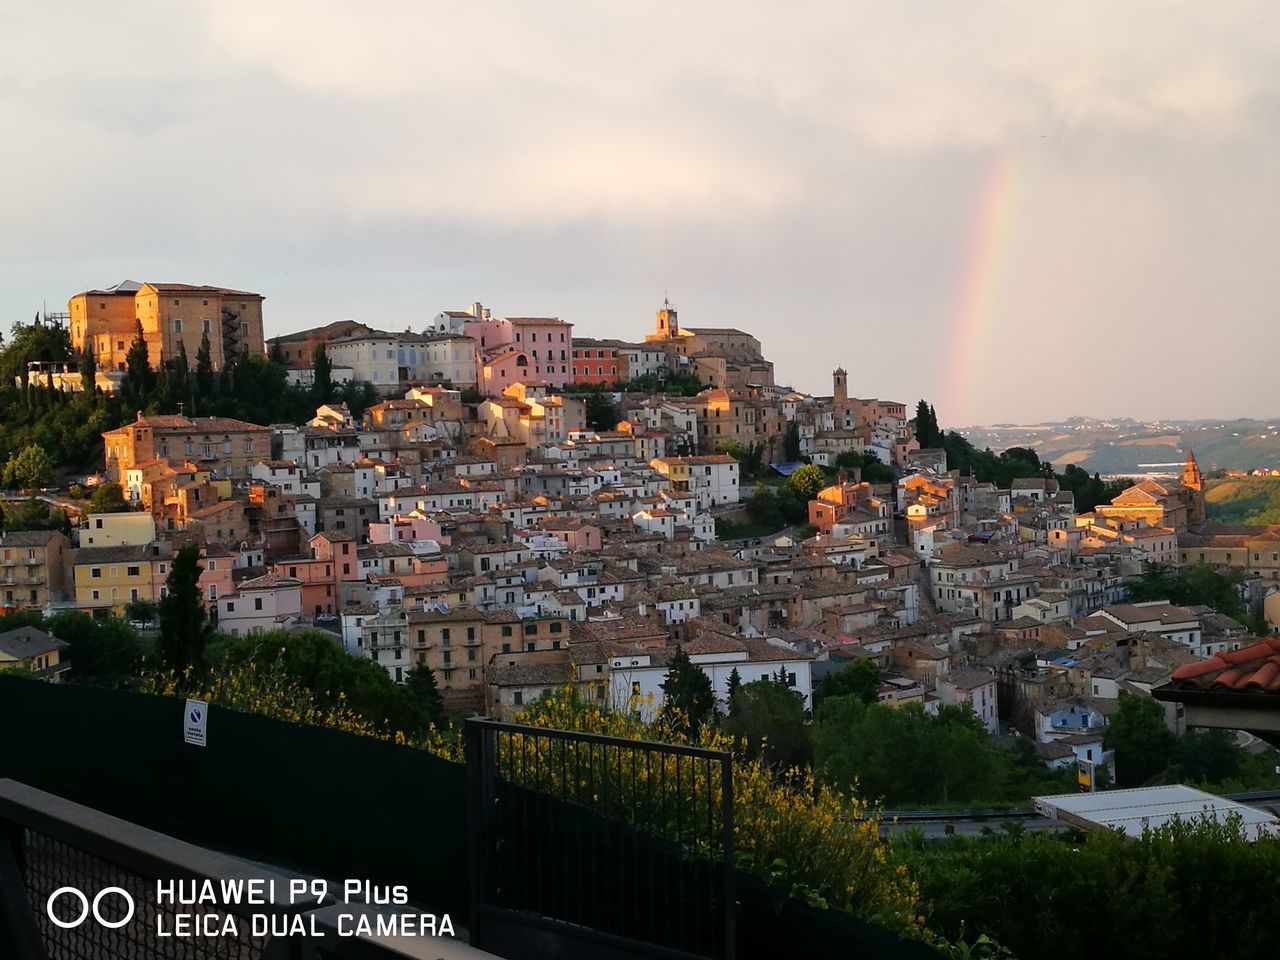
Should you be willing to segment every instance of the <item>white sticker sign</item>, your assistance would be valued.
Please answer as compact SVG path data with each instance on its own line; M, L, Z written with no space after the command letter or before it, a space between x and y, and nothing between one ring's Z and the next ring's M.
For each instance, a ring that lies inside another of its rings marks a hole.
M208 703L202 700L187 699L183 720L183 735L186 743L203 747L206 746Z

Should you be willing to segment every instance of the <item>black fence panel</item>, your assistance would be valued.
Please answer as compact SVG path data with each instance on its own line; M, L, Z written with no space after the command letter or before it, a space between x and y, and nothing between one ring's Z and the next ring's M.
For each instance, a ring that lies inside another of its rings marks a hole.
M542 928L547 956L632 957L640 944L669 956L734 958L735 930L731 761L727 753L477 719L466 722L472 817L473 937L479 946L502 945L518 925Z
M141 825L198 844L322 876L367 878L377 882L408 885L411 901L464 918L468 908L465 768L421 751L332 729L296 724L210 706L206 747L185 744L182 735L183 700L73 684L50 684L0 675L0 777L11 778Z

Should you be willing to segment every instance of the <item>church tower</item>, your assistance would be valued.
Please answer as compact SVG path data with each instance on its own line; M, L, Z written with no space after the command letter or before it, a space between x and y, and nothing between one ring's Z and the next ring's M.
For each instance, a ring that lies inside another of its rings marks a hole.
M845 367L837 366L831 377L831 387L832 399L831 406L836 410L836 419L840 420L849 406L849 375L845 371Z
M1202 475L1194 454L1193 450L1189 449L1187 458L1181 474L1181 485L1187 492L1188 520L1189 525L1193 527L1202 525L1205 521L1205 500Z
M656 314L655 339L666 339L678 337L679 331L677 311L671 307L669 300L664 300L664 306Z

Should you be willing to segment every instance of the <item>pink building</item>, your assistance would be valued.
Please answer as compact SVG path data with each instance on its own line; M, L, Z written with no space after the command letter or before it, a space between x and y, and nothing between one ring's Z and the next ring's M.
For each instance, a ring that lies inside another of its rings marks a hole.
M439 524L435 521L411 514L407 516L398 514L385 521L369 523L369 540L370 544L394 543L409 543L426 540L435 541L445 546L450 542L450 538L443 535Z
M497 397L508 387L517 382L545 381L554 385L572 384L572 325L556 318L516 317L512 318L467 320L464 324L464 333L475 340L480 358L477 379L481 392Z
M245 636L282 627L300 617L302 610L302 584L299 580L281 576L275 573L269 573L241 583L237 593L219 600L219 625L222 630L234 636Z
M601 540L602 530L598 525L586 522L577 517L551 517L543 520L540 532L565 542L569 550L592 551L601 549L602 544Z

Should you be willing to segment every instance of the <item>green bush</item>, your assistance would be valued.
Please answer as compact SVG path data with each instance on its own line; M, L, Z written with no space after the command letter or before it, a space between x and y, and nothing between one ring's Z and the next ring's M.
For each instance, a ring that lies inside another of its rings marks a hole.
M1198 819L1153 830L1135 839L1108 831L1060 836L1041 833L954 839L941 846L912 849L906 843L895 849L919 883L929 928L947 938L990 936L1020 957L1069 960L1107 956L1134 958L1196 957L1267 958L1277 956L1272 919L1280 908L1280 838L1270 837L1248 842L1238 822L1219 824Z

